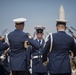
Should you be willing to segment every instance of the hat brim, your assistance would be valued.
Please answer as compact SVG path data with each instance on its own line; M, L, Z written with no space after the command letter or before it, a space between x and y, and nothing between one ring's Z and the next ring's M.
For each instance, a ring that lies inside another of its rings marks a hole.
M56 22L60 22L67 23L69 21L67 20L56 20Z
M18 23L24 22L28 19L22 18L17 18L19 19L14 19L13 22Z
M33 29L40 29L44 30L46 28L44 27L36 27Z

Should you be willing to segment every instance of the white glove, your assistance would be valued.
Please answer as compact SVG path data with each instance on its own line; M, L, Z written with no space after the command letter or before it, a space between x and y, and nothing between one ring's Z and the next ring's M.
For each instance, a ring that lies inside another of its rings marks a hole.
M30 67L29 71L32 75L32 69Z
M5 56L3 54L1 57L0 55L0 59L3 61L5 58Z
M28 36L31 40L32 38L32 37L29 33Z

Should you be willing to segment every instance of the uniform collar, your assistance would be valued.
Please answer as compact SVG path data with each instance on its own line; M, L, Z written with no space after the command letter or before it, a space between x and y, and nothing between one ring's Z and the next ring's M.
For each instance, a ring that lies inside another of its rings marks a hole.
M23 30L15 29L15 31L21 31Z
M57 30L60 31L66 31L64 30Z
M67 33L64 31L58 31L58 33Z
M37 39L38 43L40 40L42 43L43 39L39 40L40 39Z
M42 44L43 43L43 39L39 40L38 38L37 40L38 42L41 41L40 43Z

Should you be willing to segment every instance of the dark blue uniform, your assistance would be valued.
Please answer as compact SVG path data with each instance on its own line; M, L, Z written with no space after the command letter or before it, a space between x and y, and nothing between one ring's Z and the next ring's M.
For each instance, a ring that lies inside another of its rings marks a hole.
M27 70L26 68L27 75L30 75L30 70L31 66L30 65L31 53L31 47L29 45L28 48L26 50L26 60Z
M50 74L65 74L63 75L68 74L72 73L71 72L70 62L69 55L69 50L72 50L74 53L76 57L76 51L74 39L70 36L68 35L63 31L58 31L58 32L53 34L53 46L52 50L49 55L49 70ZM48 40L46 43L45 48L44 52L45 51L43 55L43 61L45 61L47 56L46 56L49 51L50 47L51 40L49 35Z
M32 74L35 75L47 75L47 66L44 66L43 63L42 59L43 51L43 47L45 42L43 38L42 40L41 49L40 47L37 51L35 48L32 48ZM35 41L39 44L39 41L36 39Z
M10 45L11 52L10 53L10 67L12 71L26 71L26 65L27 67L26 62L26 49L24 47L24 42L27 40L30 44L36 48L39 48L39 45L33 41L33 40L28 38L28 33L25 33L21 30L15 29L17 30L15 30L9 34L8 33L8 37Z
M8 57L6 57L6 59L4 61L0 62L0 75L9 75L10 72L8 60ZM0 40L0 57L4 52L8 47L9 47L7 43L4 43L4 42Z

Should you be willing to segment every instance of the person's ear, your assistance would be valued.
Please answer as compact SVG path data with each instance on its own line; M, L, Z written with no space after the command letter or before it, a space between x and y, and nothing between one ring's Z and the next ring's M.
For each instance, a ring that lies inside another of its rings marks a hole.
M65 29L66 31L67 27L65 27Z

